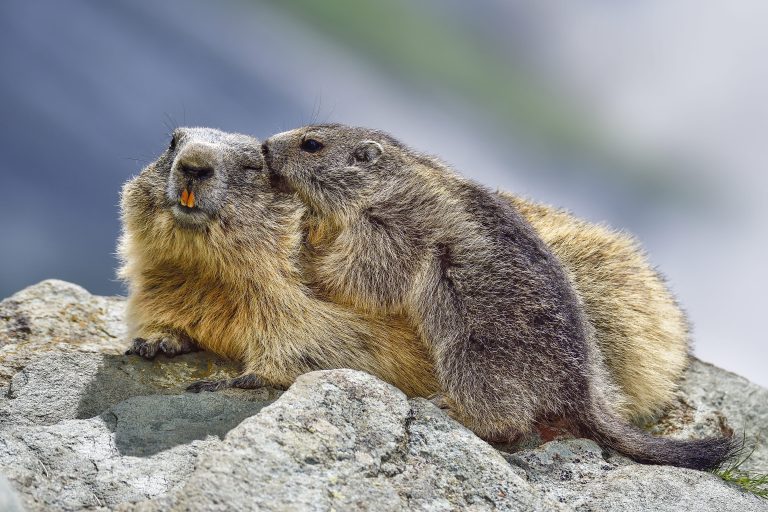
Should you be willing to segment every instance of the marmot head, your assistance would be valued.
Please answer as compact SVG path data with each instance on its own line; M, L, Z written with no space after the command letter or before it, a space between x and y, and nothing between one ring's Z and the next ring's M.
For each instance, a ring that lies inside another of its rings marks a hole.
M388 185L396 182L403 167L400 162L404 153L394 149L406 149L403 145L385 133L370 129L333 124L308 126L275 135L265 141L263 151L269 171L293 190L314 210L323 214L339 214L364 207L371 195L386 189Z
M253 137L205 128L180 128L175 130L168 147L162 155L124 185L121 201L125 240L130 237L132 246L139 246L157 258L205 262L213 267L216 261L252 258L251 265L258 260L259 255L280 253L300 233L299 222L304 209L292 195L281 193L270 182L270 175L266 171L259 141Z

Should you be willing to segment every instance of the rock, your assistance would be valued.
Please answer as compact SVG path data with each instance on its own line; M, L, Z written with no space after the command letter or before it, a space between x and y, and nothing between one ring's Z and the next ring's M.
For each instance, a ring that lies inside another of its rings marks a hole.
M65 419L89 418L97 415L114 405L134 396L160 394L182 394L186 386L196 380L224 378L234 376L237 372L235 366L209 354L203 353L190 354L171 359L160 357L153 361L146 361L134 356L64 351L45 353L27 365L12 378L5 394L10 400L0 402L0 421L7 424L51 425Z
M0 476L0 510L13 510L15 494L26 510L337 510L360 509L391 510L711 510L768 511L768 502L721 481L713 474L668 467L643 466L605 451L589 440L561 440L511 454L491 447L422 398L409 400L399 390L364 373L345 369L305 374L285 393L265 388L251 391L233 390L189 395L183 388L192 381L235 375L237 367L204 352L168 359L161 356L150 362L122 354L128 345L122 325L123 299L90 296L83 288L59 281L45 281L0 302L0 473L9 479L13 491ZM768 435L768 392L742 378L694 360L682 386L678 403L652 430L681 437L745 429L748 436ZM762 444L747 464L765 470L766 450Z
M0 470L18 486L28 510L75 510L98 506L114 507L125 501L137 501L167 492L188 477L199 454L213 444L219 443L226 433L245 418L253 415L270 402L258 396L199 395L188 394L133 397L107 410L99 416L82 420L70 419L46 426L15 426L3 430L0 440Z
M709 510L741 512L747 510L768 510L768 501L747 493L740 492L724 484L717 476L710 473L666 466L661 467L636 464L619 455L606 455L600 447L592 441L580 439L548 443L536 449L507 455L507 460L523 469L528 476L529 482L557 501L567 504L580 511L649 511Z
M93 296L77 285L56 280L47 280L19 292L0 303L0 391L16 373L27 365L32 359L48 352L76 351L120 354L125 351L124 300L117 297L105 297Z
M0 510L7 512L23 512L15 493L15 492L8 481L4 476L0 475Z
M511 510L566 510L535 490L493 449L424 401L409 401L400 391L364 373L348 370L312 372L303 376L276 402L231 430L222 443L201 456L197 467L184 486L165 501L136 506L141 510L240 510L252 508L260 510L344 510L362 508L385 510L421 509L426 510L487 508L491 506Z
M757 385L740 376L695 359L683 378L677 404L652 430L657 433L679 437L701 437L734 430L737 437L743 437L746 447L746 454L754 447L754 452L743 464L742 469L768 473L768 390Z

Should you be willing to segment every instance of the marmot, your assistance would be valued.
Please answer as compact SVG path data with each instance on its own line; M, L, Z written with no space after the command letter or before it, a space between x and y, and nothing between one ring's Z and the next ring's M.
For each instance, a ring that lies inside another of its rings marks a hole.
M196 383L190 387L195 391L231 387L252 388L266 384L286 388L302 373L318 369L351 368L366 371L402 389L409 396L426 396L439 390L427 349L403 319L395 315L362 315L314 296L304 284L298 259L302 245L301 224L305 209L294 196L276 192L264 167L260 141L250 137L203 128L177 129L166 152L124 185L121 199L123 230L119 246L122 263L120 275L129 284L128 319L130 335L135 339L129 352L151 359L158 351L171 356L200 347L243 363L243 375L230 381Z
M590 437L639 461L701 469L715 467L729 456L734 446L731 438L721 437L690 441L656 438L628 424L617 411L619 396L609 381L582 304L560 262L514 207L497 195L455 173L435 159L419 155L383 132L340 125L315 125L272 136L262 146L269 170L308 205L309 269L314 287L334 302L371 315L393 315L407 317L431 350L441 393L441 401L455 417L485 439L515 439L534 430L537 425L563 421L574 434Z

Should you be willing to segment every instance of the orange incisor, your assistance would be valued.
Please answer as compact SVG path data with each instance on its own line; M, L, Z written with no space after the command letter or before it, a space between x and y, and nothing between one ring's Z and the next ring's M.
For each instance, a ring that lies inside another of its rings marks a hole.
M195 197L194 192L190 192L185 188L182 192L180 200L180 203L185 206L190 208L194 207L195 203Z

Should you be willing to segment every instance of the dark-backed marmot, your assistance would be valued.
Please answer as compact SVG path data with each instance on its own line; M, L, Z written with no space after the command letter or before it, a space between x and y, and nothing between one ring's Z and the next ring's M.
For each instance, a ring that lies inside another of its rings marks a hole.
M733 446L730 437L690 441L656 438L630 425L618 414L620 397L611 383L581 301L560 262L520 213L501 197L456 174L436 160L417 154L381 131L337 125L322 125L302 128L270 137L263 146L269 170L296 192L308 206L309 271L313 283L328 299L369 315L394 315L408 318L431 350L443 400L454 416L484 438L509 440L533 430L537 425L564 421L572 432L592 438L639 461L703 469L715 466L730 454Z

